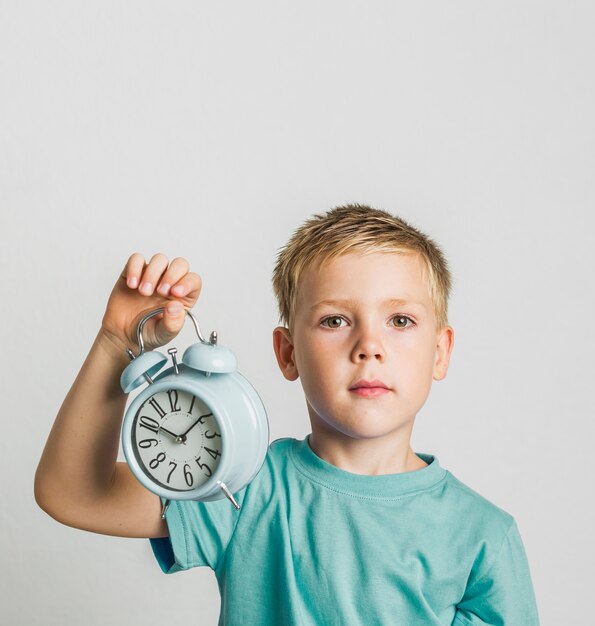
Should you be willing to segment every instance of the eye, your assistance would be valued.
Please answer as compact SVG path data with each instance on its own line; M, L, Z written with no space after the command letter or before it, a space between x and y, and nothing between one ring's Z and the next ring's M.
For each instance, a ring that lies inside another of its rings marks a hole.
M341 321L345 321L343 317L337 316L331 316L326 318L321 321L321 325L325 326L328 328L339 328L341 327L340 323ZM338 322L336 321L340 322L338 324L333 322ZM330 322L327 326L326 322Z
M406 328L417 325L409 316L399 314L394 316L391 320L397 320L397 323L392 325L395 327L398 328ZM407 325L407 321L411 323Z

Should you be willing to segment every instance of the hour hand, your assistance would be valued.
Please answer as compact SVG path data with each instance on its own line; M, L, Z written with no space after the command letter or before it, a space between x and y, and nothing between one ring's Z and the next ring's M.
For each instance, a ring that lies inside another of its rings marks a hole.
M184 435L180 436L172 432L165 428L165 427L161 426L159 430L164 432L171 436L173 438L174 438L177 443L182 443L184 442L186 438Z

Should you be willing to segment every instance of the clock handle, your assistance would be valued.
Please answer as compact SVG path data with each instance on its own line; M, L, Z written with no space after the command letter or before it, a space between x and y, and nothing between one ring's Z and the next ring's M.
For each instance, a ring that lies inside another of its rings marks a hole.
M137 327L137 342L140 349L139 354L135 356L131 349L126 349L131 359L137 358L145 352L144 342L142 332L145 324L148 320L157 315L164 312L164 307L160 307L144 316L140 321ZM196 317L188 310L185 309L185 313L192 321L199 339L203 343L213 345L217 343L217 335L215 330L211 335L210 342L206 341L200 330Z

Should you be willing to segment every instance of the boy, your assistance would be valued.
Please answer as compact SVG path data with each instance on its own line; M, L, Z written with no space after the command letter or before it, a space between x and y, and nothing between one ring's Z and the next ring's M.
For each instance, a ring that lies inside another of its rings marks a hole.
M536 626L538 617L527 560L514 518L455 479L432 455L414 452L409 445L414 419L427 398L432 382L446 377L454 334L446 319L451 277L443 254L432 240L399 218L363 205L347 205L310 218L279 253L272 280L283 326L273 329L274 352L283 375L289 380L301 379L312 429L306 440L283 439L272 442L263 466L253 482L235 496L242 506L238 513L227 500L207 503L171 502L165 522L160 519L161 500L136 482L125 463L116 463L120 423L126 401L117 380L128 361L124 349L135 344L136 323L148 310L167 305L162 319L146 323L147 349L168 343L183 326L183 307L192 308L201 290L201 278L190 271L185 260L154 256L147 265L141 255L133 254L110 297L99 335L58 415L39 464L35 487L38 505L64 524L100 533L149 538L160 567L169 573L204 564L215 570L221 594L220 624L297 625L477 625Z

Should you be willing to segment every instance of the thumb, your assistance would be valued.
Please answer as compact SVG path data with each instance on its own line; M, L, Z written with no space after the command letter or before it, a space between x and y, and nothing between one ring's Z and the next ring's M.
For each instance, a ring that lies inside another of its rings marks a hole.
M156 330L158 337L158 341L162 346L172 340L180 331L184 325L186 316L184 308L181 302L173 300L165 304L163 317L160 321Z

